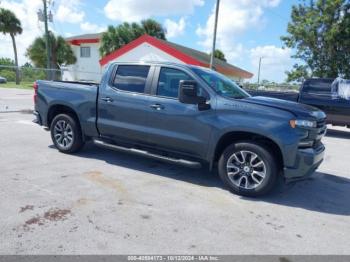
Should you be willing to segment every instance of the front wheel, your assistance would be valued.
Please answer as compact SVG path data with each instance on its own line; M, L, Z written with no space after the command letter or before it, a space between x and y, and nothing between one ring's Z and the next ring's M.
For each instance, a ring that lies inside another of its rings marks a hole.
M278 171L275 158L269 150L262 144L253 141L243 141L231 145L226 148L220 158L218 166L219 174L222 180L229 188L234 193L240 195L251 197L255 197L263 195L269 192L276 183Z
M51 132L51 137L53 142L55 146L60 152L67 153L74 153L78 151L83 147L84 143L82 137L82 133L79 124L75 118L70 115L66 114L59 114L53 119L50 130Z

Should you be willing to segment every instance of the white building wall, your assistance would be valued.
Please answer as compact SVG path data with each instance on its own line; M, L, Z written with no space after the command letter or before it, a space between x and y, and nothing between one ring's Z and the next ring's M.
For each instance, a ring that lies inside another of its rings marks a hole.
M101 67L99 63L100 58L99 53L99 49L100 43L94 43L92 44L82 44L79 46L71 45L72 48L77 60L76 64L72 65L66 67L67 71L64 71L62 78L62 80L67 81L91 81L98 82L101 80L102 72ZM81 57L80 47L90 47L90 57Z
M94 44L82 44L79 46L72 45L72 48L77 60L76 64L72 65L66 67L67 71L64 70L62 80L67 81L89 81L100 82L103 70L106 65L102 68L99 63L100 58L99 51L100 43ZM147 43L143 43L133 49L110 62L145 62L149 61L164 62L169 62L182 63L184 62ZM91 57L85 58L80 56L80 46L90 46L91 50Z
M143 43L133 49L110 62L145 62L149 61L164 62L170 62L183 63L182 61L174 57L155 47L147 43Z

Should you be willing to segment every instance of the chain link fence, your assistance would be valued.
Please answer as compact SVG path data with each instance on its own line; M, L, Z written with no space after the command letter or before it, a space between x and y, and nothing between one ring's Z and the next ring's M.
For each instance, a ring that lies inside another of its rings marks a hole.
M80 71L74 67L63 67L59 69L55 69L37 68L30 66L23 66L18 68L20 82L31 83L37 80L47 80L70 81L79 81L94 82L99 83L102 76L102 72L94 72ZM296 84L289 84L285 83L281 84L275 83L260 83L262 84L243 82L245 83L240 83L240 86L247 90L257 91L261 91L292 92L298 92L300 85ZM16 82L16 66L0 65L0 77L4 78L9 82Z
M60 69L53 69L49 70L44 68L37 68L29 66L21 66L23 67L18 67L19 79L22 82L34 82L35 80L42 79L62 80L62 70ZM16 66L0 65L0 76L4 78L9 82L15 82L16 80L16 72L17 68Z
M38 68L30 66L22 66L18 67L19 79L21 83L26 83L33 82L37 80L45 80L68 81L81 81L94 82L98 83L100 81L102 73L98 72L93 72L81 71L77 70L73 67L63 67L59 69L54 69ZM16 74L17 66L0 65L0 77L4 78L3 83L5 81L9 83L15 83L16 79Z

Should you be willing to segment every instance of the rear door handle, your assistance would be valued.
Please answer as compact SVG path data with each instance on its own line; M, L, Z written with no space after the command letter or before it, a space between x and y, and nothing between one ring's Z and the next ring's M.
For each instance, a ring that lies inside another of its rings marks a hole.
M165 108L163 105L159 104L154 104L150 105L151 108L157 110L161 110Z
M113 99L109 97L105 97L100 99L108 103L113 102Z

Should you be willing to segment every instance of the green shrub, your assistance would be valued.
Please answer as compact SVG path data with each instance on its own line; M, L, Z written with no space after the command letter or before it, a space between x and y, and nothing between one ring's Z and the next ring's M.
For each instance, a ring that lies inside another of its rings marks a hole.
M26 82L38 80L46 79L46 74L44 70L31 68L32 67L22 67L21 70L21 77L22 81L26 81Z
M7 81L15 81L16 77L16 75L14 71L6 70L1 70L0 72L0 76L1 76L7 79Z

